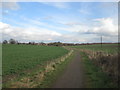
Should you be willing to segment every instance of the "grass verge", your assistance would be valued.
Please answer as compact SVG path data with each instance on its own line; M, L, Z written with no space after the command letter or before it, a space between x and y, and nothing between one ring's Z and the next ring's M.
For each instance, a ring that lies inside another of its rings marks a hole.
M86 88L117 88L117 84L116 86L112 81L112 80L106 73L102 72L101 68L96 66L96 64L95 66L91 60L90 61L87 55L83 52L80 53L82 57L82 61L85 69L86 85Z
M52 86L56 80L63 72L65 68L75 55L74 56L74 52L73 51L72 55L69 56L65 61L60 63L61 64L57 64L55 67L55 70L52 71L47 73L45 78L42 82L37 88L52 88Z

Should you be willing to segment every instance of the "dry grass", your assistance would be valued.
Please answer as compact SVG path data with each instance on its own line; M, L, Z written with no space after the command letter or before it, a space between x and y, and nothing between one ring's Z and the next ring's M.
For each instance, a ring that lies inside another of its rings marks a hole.
M87 53L88 56L91 61L92 59L95 64L96 65L102 68L102 71L106 72L109 76L113 78L114 82L118 82L118 75L120 77L119 73L118 72L118 53L113 54L109 54L101 51L97 51L85 50L80 50L83 52Z

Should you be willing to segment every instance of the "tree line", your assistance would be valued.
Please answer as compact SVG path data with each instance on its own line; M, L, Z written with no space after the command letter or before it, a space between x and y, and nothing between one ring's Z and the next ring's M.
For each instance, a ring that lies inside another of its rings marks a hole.
M11 40L6 41L8 40L5 40L1 43L4 44L18 44L19 46L19 44L32 45L42 45L55 46L62 46L62 43L58 41L58 42L49 43L39 42L40 43L32 42L24 43L18 42L18 41L14 39L9 39Z
M38 43L34 42L23 43L19 42L18 41L14 39L9 39L11 40L6 41L8 40L5 40L1 43L6 44L18 44L19 46L19 44L32 45L38 45L51 46L69 46L78 45L80 44L68 43L61 43L60 41L56 42L45 43L43 42Z
M63 43L59 41L58 42L54 42L46 43L42 42L38 43L34 42L23 43L19 42L18 41L14 39L9 39L11 40L6 41L8 40L5 40L1 43L6 44L18 44L19 46L19 44L32 45L38 45L51 46L71 46L84 45L89 45L98 44L102 44L100 43L80 43L82 44L78 43ZM105 44L113 44L111 43L102 43ZM116 44L117 44L117 43L116 42Z
M5 40L1 43L5 44L9 44L7 43L13 44L17 44L18 42L18 41L14 39L9 39L11 40L6 41L8 40Z

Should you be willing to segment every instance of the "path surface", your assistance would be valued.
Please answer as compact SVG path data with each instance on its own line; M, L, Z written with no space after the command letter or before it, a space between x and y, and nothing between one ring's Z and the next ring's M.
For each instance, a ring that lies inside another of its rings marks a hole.
M75 53L75 57L73 58L72 59L68 65L65 69L63 73L56 81L53 86L53 88L84 88L84 82L83 77L84 79L83 75L84 77L83 73L84 74L81 61L80 54L77 50Z

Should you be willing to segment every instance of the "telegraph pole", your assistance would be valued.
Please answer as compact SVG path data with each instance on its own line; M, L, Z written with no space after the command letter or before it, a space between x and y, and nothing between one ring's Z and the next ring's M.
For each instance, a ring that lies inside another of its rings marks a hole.
M101 36L101 49L102 47L102 34Z

